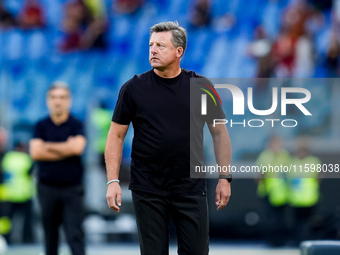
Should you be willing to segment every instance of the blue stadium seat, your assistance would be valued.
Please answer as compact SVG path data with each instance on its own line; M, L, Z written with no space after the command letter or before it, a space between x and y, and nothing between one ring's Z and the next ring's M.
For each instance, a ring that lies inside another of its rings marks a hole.
M16 59L20 59L23 55L24 45L24 37L20 30L18 29L12 29L14 30L10 30L5 33L2 34L4 35L3 42L4 42L3 53L6 58L12 60Z
M25 39L26 43L24 44L26 45L25 50L27 51L25 55L27 54L28 58L33 59L31 60L36 60L48 54L48 48L46 39L44 34L42 30L35 30L28 34L26 38Z
M44 7L46 20L49 27L56 28L56 29L60 27L63 16L63 7L66 2L65 0L61 1L49 0L43 0L42 3Z

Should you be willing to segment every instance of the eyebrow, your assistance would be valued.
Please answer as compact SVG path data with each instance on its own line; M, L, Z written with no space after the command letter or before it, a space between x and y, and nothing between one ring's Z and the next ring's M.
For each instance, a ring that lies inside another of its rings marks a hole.
M165 41L149 41L149 45L151 43L153 43L166 44Z

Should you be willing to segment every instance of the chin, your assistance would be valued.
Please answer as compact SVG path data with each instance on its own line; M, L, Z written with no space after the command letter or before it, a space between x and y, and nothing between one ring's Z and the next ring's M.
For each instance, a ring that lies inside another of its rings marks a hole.
M155 69L161 71L165 70L164 69L164 67L159 65L150 65Z
M158 62L150 62L150 65L155 68L160 68L164 66L160 63Z

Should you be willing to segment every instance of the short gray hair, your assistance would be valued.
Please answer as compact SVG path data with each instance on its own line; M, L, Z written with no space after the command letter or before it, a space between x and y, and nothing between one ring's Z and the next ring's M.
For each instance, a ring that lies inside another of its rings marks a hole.
M49 96L50 92L55 89L64 89L68 91L69 95L70 96L71 96L71 92L69 86L66 82L62 81L56 81L52 83L49 88L47 92L47 96Z
M185 29L179 25L177 21L170 21L166 22L163 22L156 24L150 28L150 36L155 32L164 32L171 31L172 33L172 42L175 47L182 47L183 49L183 54L186 49L187 45L187 33Z

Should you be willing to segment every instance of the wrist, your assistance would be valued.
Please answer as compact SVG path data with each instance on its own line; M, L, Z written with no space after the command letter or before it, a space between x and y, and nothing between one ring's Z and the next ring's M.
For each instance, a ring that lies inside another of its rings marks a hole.
M45 150L49 151L51 147L49 142L43 142L42 145L43 146Z
M119 179L113 179L107 182L107 186L113 183L118 183L119 184L120 183Z
M219 174L219 180L225 180L229 183L231 183L232 179L232 174Z

